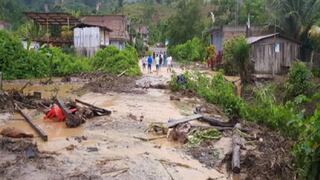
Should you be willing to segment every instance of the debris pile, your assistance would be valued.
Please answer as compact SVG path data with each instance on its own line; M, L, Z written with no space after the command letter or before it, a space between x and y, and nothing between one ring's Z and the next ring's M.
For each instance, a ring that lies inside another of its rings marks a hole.
M120 77L112 75L106 74L96 73L98 74L84 74L84 75L80 77L83 78L91 80L81 88L80 91L88 91L98 93L114 92L135 93L139 94L143 93L143 91L135 89L135 83L136 79L135 77L121 76Z
M159 89L167 89L169 80L161 76L157 77L151 76L145 76L140 79L136 81L136 87L146 89L150 88Z
M41 93L35 91L33 95L27 94L29 95L25 95L19 91L13 90L12 91L6 92L0 92L0 111L1 113L6 112L11 112L15 110L15 104L22 108L33 109L40 109L43 111L45 107L49 106L51 104L52 100L46 99L42 99L41 97Z
M39 152L37 145L30 139L15 139L11 138L1 137L0 140L0 150L4 150L6 151L18 153L22 153L23 156L27 158L33 158L38 156Z

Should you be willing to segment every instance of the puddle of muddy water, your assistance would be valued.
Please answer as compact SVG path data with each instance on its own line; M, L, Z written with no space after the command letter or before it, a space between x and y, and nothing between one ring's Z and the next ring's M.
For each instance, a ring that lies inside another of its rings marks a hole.
M135 135L151 136L139 128L141 123L143 127L147 128L150 123L159 122L165 123L170 119L176 119L193 113L191 105L170 101L169 94L164 90L148 89L145 94L115 93L100 94L94 93L88 93L79 98L86 102L91 103L99 107L106 108L113 110L111 118L95 118L88 121L83 125L78 128L72 129L67 128L64 123L43 119L44 115L40 113L30 112L30 116L34 119L35 124L39 125L42 129L48 133L49 138L49 142L43 142L40 138L36 138L40 150L51 151L60 153L57 159L64 163L62 168L83 172L97 168L95 163L108 157L118 157L123 160L116 161L121 165L129 168L129 173L124 173L123 179L146 179L146 177L158 177L154 179L170 179L171 176L175 179L206 179L210 177L224 179L224 176L213 169L206 169L201 163L181 151L182 144L171 142L164 138L146 142L134 138ZM0 126L0 129L13 126L36 135L32 128L23 120L21 116L15 114L4 126ZM35 85L25 89L25 93L31 93L35 91L43 92L44 98L53 95L54 85L45 86ZM71 97L76 95L69 95L73 88L77 88L77 85L62 84L57 96ZM97 128L87 128L99 121L103 121L102 125ZM84 136L88 139L79 142L74 139L78 136ZM142 122L132 119L127 115L131 114L139 119L142 115ZM95 147L99 150L91 153L86 150L91 147ZM71 145L75 145L75 150L67 151L65 148ZM117 163L111 162L107 165L112 166ZM161 165L160 160L168 162ZM138 124L139 126L131 126L131 124ZM120 124L113 127L112 124Z
M44 114L33 111L34 112L28 113L32 118L34 123L47 133L48 137L48 142L44 142L39 136L36 132L23 118L20 114L13 114L10 119L4 125L0 126L0 131L5 128L8 127L14 127L18 129L20 129L28 133L32 133L34 136L40 149L44 149L49 150L58 145L54 143L52 143L58 140L64 140L69 137L80 136L84 134L84 130L82 126L81 126L77 128L67 128L64 122L58 122L54 120L49 120L44 118ZM63 144L59 146L62 147L66 144Z
M41 92L43 98L50 98L54 96L64 99L77 97L77 95L73 93L76 90L82 87L83 83L59 83L47 85L42 85L37 83L33 83L33 84L28 86L23 90L24 94L33 94L33 92ZM4 90L13 90L11 89L19 90L26 84L24 83L12 82L8 83L8 82L3 85Z

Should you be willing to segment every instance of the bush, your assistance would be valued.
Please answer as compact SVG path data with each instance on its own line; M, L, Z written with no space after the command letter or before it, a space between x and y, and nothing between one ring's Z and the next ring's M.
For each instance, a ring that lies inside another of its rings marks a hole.
M54 76L62 76L74 74L82 72L89 72L91 69L89 59L88 59L84 57L78 57L63 53L61 49L57 48L50 48L41 52L43 53L50 54L49 61L51 74Z
M133 47L129 46L125 46L127 47L123 50L121 51L116 48L117 47L112 46L109 46L104 49L98 51L94 57L92 61L92 63L94 70L97 70L113 74L119 74L126 70L126 74L130 76L134 76L142 74L141 73L140 68L138 64L139 59L136 51Z
M312 79L313 76L312 73L303 62L298 61L294 63L293 63L292 67L291 67L288 75L288 79L286 85L286 94L287 98L293 98L301 94L308 95L313 86Z
M223 66L224 72L228 75L236 75L242 72L247 72L248 70L249 47L244 36L237 36L225 42L223 46L224 47L223 56Z
M263 124L274 130L279 130L285 135L293 138L297 138L299 134L299 127L301 124L303 116L299 114L296 107L303 101L298 98L292 102L288 102L284 105L278 104L274 95L274 90L275 90L274 86L268 86L264 87L255 89L253 101L248 105L248 115L245 119L262 124Z
M304 131L300 134L300 138L297 144L296 144L293 152L296 160L296 162L299 168L298 171L299 174L301 179L320 179L320 142L320 109L319 109L315 111L314 115L305 122L303 127L300 129Z
M177 78L172 78L172 81L170 83L170 87L174 90L180 90L184 89L191 90L201 97L205 98L210 103L216 104L222 108L226 114L227 114L231 117L234 116L241 117L246 116L246 109L244 101L239 97L235 96L232 83L225 81L223 75L220 73L216 75L212 78L210 78L205 75L198 73L192 73L188 72L183 75L186 79L186 84L180 85L176 82Z
M179 61L201 61L204 59L205 53L205 49L203 44L199 38L193 38L193 39L186 42L187 43L182 44L172 47L169 48L169 52L173 57Z

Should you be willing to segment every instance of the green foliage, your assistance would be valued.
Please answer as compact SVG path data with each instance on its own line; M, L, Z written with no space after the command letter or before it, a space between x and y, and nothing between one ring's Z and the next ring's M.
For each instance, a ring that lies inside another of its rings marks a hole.
M284 105L277 103L274 95L275 87L273 86L266 86L268 87L257 88L254 92L254 97L252 102L248 106L248 115L245 119L260 123L258 124L263 124L275 130L280 130L284 134L288 136L293 138L297 138L299 131L299 127L301 124L303 115L297 112L295 107L302 102L299 99L298 96L296 101L288 102Z
M63 53L61 49L57 48L50 48L46 54L49 53L51 57L48 57L49 65L51 73L54 76L61 76L73 74L83 72L89 72L91 69L89 61L89 59L82 57L78 57L72 56L68 54Z
M134 76L142 74L141 73L138 63L138 56L136 51L133 47L129 46L126 46L125 50L119 51L116 47L112 46L109 46L99 51L98 51L93 59L92 64L94 69L113 74L119 74L126 70L126 74L130 76Z
M207 47L206 52L206 59L215 58L216 54L216 50L214 46L212 45L211 45Z
M301 179L319 179L320 177L320 171L319 173L320 165L320 109L319 109L315 111L314 115L305 122L303 127L301 128L302 132L300 136L300 138L297 144L296 144L293 152L296 159L297 164L299 168L298 171L299 174Z
M184 43L194 37L201 37L201 33L204 29L204 25L201 14L201 6L202 2L198 0L191 0L187 1L183 0L179 0L177 7L176 14L169 18L168 23L168 29L167 33L169 40L170 45L175 45Z
M224 51L223 52L223 66L224 72L228 75L236 75L238 74L240 70L239 71L239 66L236 65L239 63L234 63L233 49L235 42L236 44L237 39L235 38L232 39L224 42L223 47Z
M244 36L237 36L228 41L224 43L224 53L223 58L224 70L227 75L235 75L236 73L240 73L240 75L242 82L248 82L249 76L249 54L250 46L247 44L246 39Z
M294 62L291 68L290 69L288 76L288 79L286 85L286 90L287 98L290 98L295 97L302 94L306 95L311 92L310 91L313 86L312 79L313 76L312 73L306 66L303 62L301 62L297 61L299 62Z
M213 77L211 79L205 75L198 73L192 73L188 72L183 75L186 79L187 83L183 85L178 85L175 77L170 83L170 87L174 90L180 90L184 89L187 90L191 90L201 97L205 98L209 102L217 105L221 107L230 117L234 116L239 117L243 117L247 114L246 110L246 106L243 100L239 97L235 95L232 83L226 81L221 73L219 73Z
M205 48L203 44L200 39L195 37L191 40L188 40L186 43L175 46L169 48L169 52L176 60L181 61L201 61L204 59L205 53Z
M209 130L204 130L202 131L198 130L194 131L189 134L188 134L187 138L188 140L187 147L196 147L200 145L203 141L210 140L219 140L221 137L221 133L216 129L207 129Z

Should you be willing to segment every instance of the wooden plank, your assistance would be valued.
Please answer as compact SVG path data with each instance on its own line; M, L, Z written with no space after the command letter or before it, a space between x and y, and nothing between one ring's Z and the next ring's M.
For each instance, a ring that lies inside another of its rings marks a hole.
M98 107L88 103L82 101L78 99L75 99L76 102L84 105L89 107L93 110L95 114L100 116L109 115L113 112L112 111L107 109L101 108Z
M165 125L169 128L172 128L180 124L195 120L199 119L203 117L203 115L197 114L189 116L188 116L181 119L173 120L169 120L167 124Z
M33 123L31 117L25 113L16 105L16 109L20 115L24 117L24 118L28 123L40 136L44 141L48 141L48 136L40 127Z
M72 114L72 113L64 104L61 100L57 98L56 100L56 104L60 107L66 119L66 123L67 127L72 128L73 128L77 127L81 125L83 121L78 117Z

